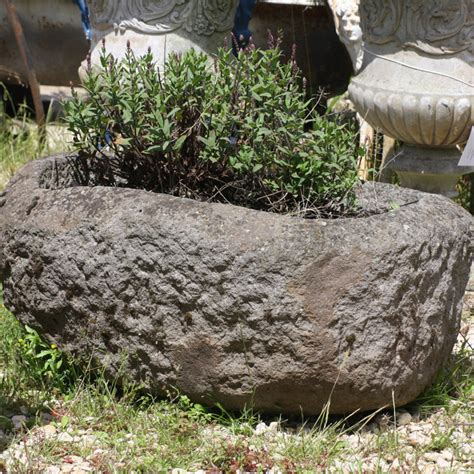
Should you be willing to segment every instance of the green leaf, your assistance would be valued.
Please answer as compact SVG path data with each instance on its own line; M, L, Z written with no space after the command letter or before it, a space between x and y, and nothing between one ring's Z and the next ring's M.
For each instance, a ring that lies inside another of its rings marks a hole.
M177 139L174 144L174 148L176 151L180 151L183 146L185 142L188 137L185 135L183 135Z
M44 350L38 353L35 357L38 358L50 357L52 356L52 352L51 349L46 349L48 350Z
M226 188L226 199L251 206L263 206L268 210L289 211L291 207L299 208L310 199L314 206L332 206L331 198L337 203L341 195L348 196L357 178L356 162L362 152L358 144L357 133L348 126L340 126L333 118L319 115L315 112L316 98L308 99L301 87L301 77L284 58L280 48L240 52L236 61L230 51L222 49L218 52L211 68L206 55L193 51L178 55L170 55L166 65L166 75L156 70L151 52L141 57L127 51L125 59L117 60L103 51L100 59L102 70L87 75L83 82L89 96L83 99L74 92L72 100L65 104L66 124L72 134L75 146L85 154L103 157L100 147L104 145L104 130L109 130L115 139L112 146L125 181L142 173L148 189L177 193L177 183L202 199L223 199L208 183L229 183L238 175L239 185ZM36 332L29 332L28 349L34 357L46 348ZM52 372L57 370L56 358L52 363L44 353L36 360L49 365ZM289 194L286 202L281 196Z
M60 423L61 427L63 430L67 428L70 423L71 419L69 416L65 415L61 417Z

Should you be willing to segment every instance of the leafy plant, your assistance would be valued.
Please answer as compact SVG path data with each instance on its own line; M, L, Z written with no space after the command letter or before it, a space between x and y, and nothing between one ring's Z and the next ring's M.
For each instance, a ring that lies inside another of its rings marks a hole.
M74 143L92 166L98 183L142 188L200 200L229 202L257 209L280 212L302 212L306 217L339 213L354 205L351 190L356 181L356 163L359 152L355 132L315 112L316 100L307 100L300 73L293 58L285 64L278 45L264 51L250 47L235 58L230 50L221 49L211 64L207 56L192 50L183 55L171 55L162 71L158 68L150 51L138 58L128 46L124 59L119 61L102 49L101 70L95 71L90 68L84 82L89 98L82 101L75 92L73 100L65 104L67 123L74 136Z
M465 175L460 178L457 187L458 195L455 201L461 205L472 214L474 215L474 194L473 196L474 188L474 174Z
M64 357L55 344L48 344L40 337L37 331L25 324L25 332L23 337L18 340L17 344L20 350L21 360L30 372L34 374L39 379L47 379L57 386L64 387L71 375Z
M78 378L76 369L67 356L61 353L55 344L50 344L44 341L35 329L20 324L3 306L2 289L0 284L0 330L3 334L0 346L0 367L6 367L5 377L0 382L6 384L10 371L15 374L15 380L12 380L12 388L16 385L21 386L19 378L24 379L27 385L64 391L71 387Z

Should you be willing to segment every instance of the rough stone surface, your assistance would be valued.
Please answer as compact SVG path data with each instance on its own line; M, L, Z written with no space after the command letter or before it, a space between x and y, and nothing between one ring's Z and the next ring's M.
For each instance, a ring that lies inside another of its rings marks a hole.
M92 356L103 362L114 375L125 360L128 374L158 394L173 386L197 401L208 403L219 402L228 408L241 408L246 404L271 412L316 414L331 397L331 412L338 413L372 409L392 404L392 394L398 406L411 401L425 389L450 354L458 333L463 294L469 277L472 217L446 198L384 185L367 184L360 190L360 203L380 213L362 218L312 221L250 210L230 205L209 204L131 189L75 186L66 157L56 156L27 164L15 177L0 200L0 271L6 306L23 322L37 329L58 346L86 359Z

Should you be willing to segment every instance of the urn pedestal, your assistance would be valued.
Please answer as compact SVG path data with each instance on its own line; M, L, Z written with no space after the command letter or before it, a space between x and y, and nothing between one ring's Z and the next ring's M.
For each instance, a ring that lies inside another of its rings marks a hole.
M170 53L182 53L192 48L209 54L215 52L218 47L223 45L225 36L230 36L233 25L238 0L140 0L136 1L90 0L89 5L92 32L91 45L91 65L99 64L101 41L105 39L106 49L117 58L123 57L128 40L136 55L143 55L150 47L158 64L163 64Z
M361 0L360 8L361 22L364 38L364 60L361 72L354 78L349 89L351 97L358 111L371 125L380 129L387 135L403 142L401 149L388 164L398 174L402 186L410 187L424 191L437 193L452 197L456 195L455 185L461 175L473 172L474 168L458 167L460 155L458 147L466 142L474 122L474 43L473 36L474 14L474 3L469 0L427 0L423 1L403 0Z

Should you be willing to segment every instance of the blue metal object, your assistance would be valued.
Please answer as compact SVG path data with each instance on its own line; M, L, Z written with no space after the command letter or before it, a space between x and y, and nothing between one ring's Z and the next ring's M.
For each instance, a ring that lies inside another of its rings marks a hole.
M233 33L234 37L233 46L234 52L237 52L237 49L242 49L247 46L251 36L251 32L249 29L249 25L256 2L256 0L240 0L235 16Z
M91 28L90 23L89 12L86 0L73 0L74 2L79 8L81 12L81 18L83 26L87 39L91 40Z

